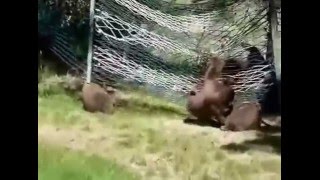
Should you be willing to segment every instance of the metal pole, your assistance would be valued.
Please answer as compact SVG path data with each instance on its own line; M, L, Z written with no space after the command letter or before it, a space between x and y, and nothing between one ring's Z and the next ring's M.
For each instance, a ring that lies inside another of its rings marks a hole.
M89 46L88 48L87 63L87 70L86 83L91 83L92 65L92 58L93 44L94 26L94 14L95 4L95 0L91 0L90 3L90 21L89 23L90 29L88 42Z
M277 5L279 8L281 5L281 0L270 0L269 3L269 20L271 33L272 43L272 47L276 76L278 91L278 96L279 94L278 100L280 107L280 112L281 110L281 32L279 32L277 28L278 22L276 9Z
M272 36L273 48L274 64L275 64L277 80L281 80L281 33L278 31L277 26L278 22L276 9L277 1L275 0L271 0L270 3L270 16L271 30Z

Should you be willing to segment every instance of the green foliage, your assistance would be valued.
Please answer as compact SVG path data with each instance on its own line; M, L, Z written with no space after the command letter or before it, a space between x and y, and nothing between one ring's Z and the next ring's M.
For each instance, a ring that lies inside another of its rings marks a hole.
M58 11L54 9L48 5L48 1L45 1L41 3L38 3L38 32L42 34L46 34L50 32L50 27L57 27L61 24L60 19L62 18L62 14Z
M61 2L59 1L52 1L44 1L38 2L38 33L43 34L61 32L68 34L69 42L71 45L73 51L80 60L82 60L86 58L88 46L89 22L89 0L76 0L78 1L69 0ZM55 2L59 2L59 5L55 4ZM54 28L56 32L52 32Z

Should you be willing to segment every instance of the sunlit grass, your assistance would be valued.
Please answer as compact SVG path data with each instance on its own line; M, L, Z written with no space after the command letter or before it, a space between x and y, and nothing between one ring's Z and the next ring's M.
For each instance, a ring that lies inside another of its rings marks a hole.
M89 156L79 152L71 152L65 149L48 146L43 144L39 144L38 151L38 179L41 180L106 180L137 180L138 176L113 163L95 155Z

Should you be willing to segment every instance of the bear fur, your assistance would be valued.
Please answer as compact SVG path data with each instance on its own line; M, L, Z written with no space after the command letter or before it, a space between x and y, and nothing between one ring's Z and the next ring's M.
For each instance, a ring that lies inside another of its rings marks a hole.
M82 91L82 95L83 107L86 111L94 113L95 112L109 113L109 114L114 112L115 102L116 101L115 94L113 90L105 91L105 89L97 84L93 83L85 83L83 86Z
M223 130L238 131L255 130L259 130L261 127L262 120L261 111L261 107L259 103L255 102L245 102L234 108L234 109L231 113L226 119L226 122L224 127L222 127Z
M187 102L187 110L191 115L203 120L208 119L215 118L222 126L225 122L225 117L230 114L233 108L233 102L235 94L234 90L231 86L232 82L225 79L219 79L222 70L224 66L224 60L217 57L213 57L208 64L209 66L206 72L204 79L204 84L202 89L198 90L192 89L188 95Z

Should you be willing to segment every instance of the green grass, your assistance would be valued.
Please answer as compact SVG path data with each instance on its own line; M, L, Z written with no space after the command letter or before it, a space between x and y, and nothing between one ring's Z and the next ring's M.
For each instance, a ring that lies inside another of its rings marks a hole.
M197 180L208 179L240 180L273 179L281 179L281 156L273 147L273 142L280 142L277 140L259 139L257 135L253 140L247 137L248 132L235 134L236 143L232 142L222 148L225 134L217 129L191 126L181 123L186 114L184 108L161 99L148 95L141 90L128 91L124 93L130 96L128 105L119 109L112 115L105 115L98 113L91 114L84 111L80 102L71 95L65 94L55 82L50 84L57 89L49 88L45 90L51 93L43 93L39 92L38 103L39 142L49 144L55 147L66 147L73 151L80 150L86 154L95 154L114 163L122 166L140 175L142 179L148 180L157 179L171 179L178 180L193 179ZM40 87L51 79L58 79L62 77L49 77L39 84ZM57 167L53 166L46 170L49 174L58 171ZM109 167L101 164L96 164L107 171ZM88 167L91 172L89 163L78 168ZM59 154L70 153L61 150ZM42 163L49 164L49 158ZM246 138L252 140L246 142ZM39 161L41 156L39 152Z
M112 162L106 160L94 155L92 156L87 156L82 153L78 152L70 152L70 151L48 146L39 144L38 151L38 179L41 180L138 180L137 176L132 173L130 173L123 168L118 166Z

